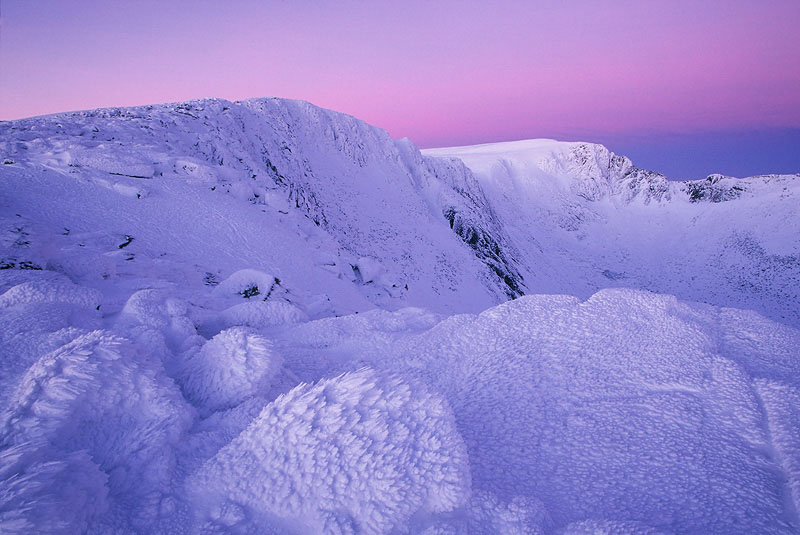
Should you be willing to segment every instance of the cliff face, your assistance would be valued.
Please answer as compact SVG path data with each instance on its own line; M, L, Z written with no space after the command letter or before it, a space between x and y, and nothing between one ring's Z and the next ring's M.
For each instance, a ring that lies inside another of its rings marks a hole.
M183 205L175 188L187 188L196 214L229 230L208 237L203 249L226 251L242 260L230 268L247 268L254 261L271 272L282 273L294 286L323 295L322 287L356 285L338 292L339 308L344 311L368 307L367 303L396 307L411 304L442 310L477 310L523 293L522 281L503 249L506 240L476 180L466 167L424 158L409 140L392 140L385 131L348 116L298 101L265 98L236 103L213 99L175 104L69 113L1 124L6 175L25 181L25 176L46 174L74 193L78 206L43 197L41 207L48 205L56 225L93 205L100 221L104 211L122 213L137 224L117 230L127 235L148 233L145 215L155 202ZM292 258L254 247L253 240L291 242ZM185 242L198 226L187 219L184 226L170 225L176 241ZM98 205L97 191L116 191L120 200L141 199L138 205L106 198ZM208 265L203 268L213 273L229 267ZM296 258L305 256L306 266L299 266Z

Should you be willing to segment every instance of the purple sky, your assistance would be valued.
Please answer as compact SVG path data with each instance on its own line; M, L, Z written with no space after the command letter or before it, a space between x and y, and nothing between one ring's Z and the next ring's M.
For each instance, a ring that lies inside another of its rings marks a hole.
M156 103L208 96L236 99L270 95L302 99L354 115L426 147L541 137L602 142L638 163L676 178L697 178L714 171L743 175L761 172L800 172L800 0L652 1L403 1L228 1L2 0L2 34L0 38L0 118L9 119L74 109Z

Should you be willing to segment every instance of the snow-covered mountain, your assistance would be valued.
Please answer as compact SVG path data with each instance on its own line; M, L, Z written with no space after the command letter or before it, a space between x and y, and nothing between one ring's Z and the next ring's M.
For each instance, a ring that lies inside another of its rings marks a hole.
M480 310L520 291L510 289L495 273L513 274L514 267L488 248L500 246L494 241L487 242L479 258L452 233L442 211L453 211L469 225L492 225L493 214L464 166L424 159L410 142L392 140L384 131L347 116L297 101L263 99L234 103L211 99L180 104L76 113L17 121L0 125L5 180L18 194L5 199L7 213L21 214L8 225L48 224L60 234L64 226L73 234L96 230L95 222L102 219L104 231L119 237L131 236L135 264L173 257L193 263L184 276L221 278L241 267L264 268L273 274L303 302L329 307L322 314L350 312L379 305L394 309L410 302L443 311ZM27 260L45 264L51 259L33 256Z
M422 151L362 121L303 102L269 98L235 102L213 99L135 108L93 110L0 123L0 533L548 534L719 533L797 533L800 528L800 232L798 175L672 182L599 145L538 140Z
M671 182L659 174L638 169L627 158L615 155L601 145L534 140L517 142L426 150L425 155L456 158L466 163L473 172L519 257L515 257L530 293L563 293L586 297L603 287L634 287L723 306L751 309L789 325L800 325L800 175L769 175L740 179L715 175L697 181Z

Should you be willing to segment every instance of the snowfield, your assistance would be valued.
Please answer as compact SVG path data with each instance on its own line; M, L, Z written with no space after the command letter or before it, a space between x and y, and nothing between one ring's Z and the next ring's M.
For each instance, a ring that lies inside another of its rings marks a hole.
M239 102L211 99L177 104L68 113L0 124L0 533L193 533L490 535L495 534L790 534L800 532L800 178L792 175L671 182L598 145L537 140L422 151L352 117L293 101L266 98Z

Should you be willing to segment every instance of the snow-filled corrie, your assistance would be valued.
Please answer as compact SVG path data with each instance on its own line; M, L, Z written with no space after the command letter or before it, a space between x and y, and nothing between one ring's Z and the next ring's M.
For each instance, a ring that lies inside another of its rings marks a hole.
M451 511L467 501L470 486L469 467L465 449L446 402L423 387L367 368L309 385L301 385L268 405L246 430L203 466L189 481L188 490L198 505L199 522L236 525L240 522L268 523L291 526L295 533L339 534L346 533L379 534L403 527L414 515L419 522L427 515ZM231 510L239 511L234 519Z
M770 318L796 327L800 326L800 244L798 198L800 194L800 175L767 175L740 179L713 174L702 181L670 182L662 175L635 167L629 159L597 144L536 139L521 141L424 150L423 154L432 160L456 158L470 169L508 238L502 249L512 253L529 293L564 293L586 298L603 287L635 287L724 306L753 309Z

